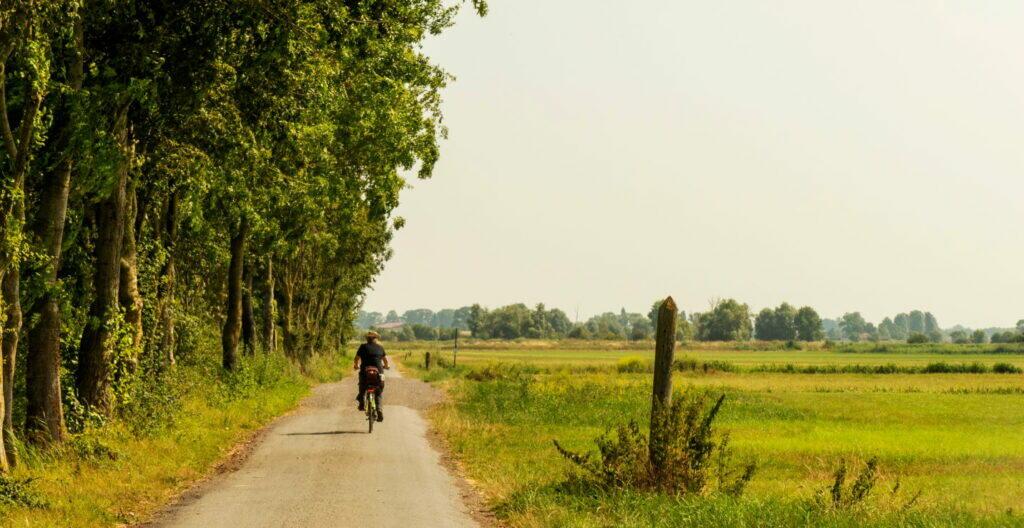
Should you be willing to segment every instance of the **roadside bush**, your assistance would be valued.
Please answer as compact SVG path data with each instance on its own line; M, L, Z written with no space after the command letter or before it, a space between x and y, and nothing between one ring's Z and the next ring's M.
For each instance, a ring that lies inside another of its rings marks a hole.
M560 454L582 471L583 480L603 489L636 489L666 492L675 495L699 495L714 491L735 496L740 496L755 473L756 466L753 462L737 468L732 464L727 435L718 435L713 425L725 399L723 394L710 407L706 394L698 396L676 399L657 425L664 434L663 451L653 457L665 461L657 468L652 464L649 440L635 421L608 431L594 440L599 452L576 453L566 450L555 440L554 445Z
M637 356L628 356L619 359L616 365L616 370L620 373L650 373L653 369L653 363L649 360L645 358Z

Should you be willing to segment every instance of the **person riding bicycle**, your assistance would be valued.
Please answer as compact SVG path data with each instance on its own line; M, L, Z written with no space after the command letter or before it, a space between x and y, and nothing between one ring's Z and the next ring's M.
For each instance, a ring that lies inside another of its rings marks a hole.
M354 360L354 369L359 371L359 391L357 397L359 411L365 410L364 401L367 385L366 369L372 367L378 370L376 397L378 404L377 421L383 421L383 416L381 410L381 400L384 387L382 370L390 368L388 359L385 350L378 342L380 336L377 332L371 331L366 334L366 342L360 345Z

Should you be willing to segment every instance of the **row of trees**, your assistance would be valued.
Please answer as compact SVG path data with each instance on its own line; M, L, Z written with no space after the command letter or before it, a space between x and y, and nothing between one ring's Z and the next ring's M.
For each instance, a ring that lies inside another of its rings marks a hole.
M448 77L422 54L418 44L451 24L455 8L433 1L297 0L123 0L103 2L22 0L0 3L0 278L2 285L2 399L5 450L0 448L0 471L15 457L13 436L41 445L66 439L68 408L111 417L127 390L139 390L185 355L187 341L206 329L219 328L223 369L235 369L240 353L273 352L278 345L298 360L338 344L350 329L363 292L389 256L388 243L402 220L391 216L405 183L402 173L417 167L420 178L429 176L438 157L438 137L442 135L439 91Z
M678 314L677 338L681 341L741 341L755 338L760 340L813 341L824 339L854 341L906 340L920 342L940 342L946 339L959 343L984 343L990 340L995 343L1024 339L1024 320L1020 321L1016 330L1001 332L954 330L946 335L931 312L916 310L883 319L878 325L869 322L858 312L850 312L837 319L822 319L811 306L798 308L784 302L776 308L764 308L753 318L749 306L733 299L714 300L707 312L689 314L682 312ZM639 340L652 338L661 301L655 301L647 315L627 312L624 308L617 313L609 312L594 316L582 323L571 323L560 310L546 310L542 303L532 311L523 304L512 305L489 311L478 305L436 312L425 309L411 310L400 316L392 310L388 315L361 312L358 320L365 329L381 323L400 322L410 323L398 331L389 332L388 337L403 339L433 339L450 337L452 328L471 330L475 337L512 339L526 337L625 340Z

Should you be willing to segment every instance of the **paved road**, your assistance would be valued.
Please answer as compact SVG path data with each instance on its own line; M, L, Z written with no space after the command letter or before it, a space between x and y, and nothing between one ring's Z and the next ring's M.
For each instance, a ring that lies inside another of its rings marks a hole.
M462 501L454 480L441 465L439 453L431 447L426 437L427 427L419 411L437 399L436 391L421 381L404 378L394 369L387 376L384 398L385 422L376 425L373 435L367 434L366 418L354 408L355 381L351 377L339 383L318 386L299 411L276 422L237 471L215 478L160 515L153 526L170 528L257 527L419 527L477 527Z

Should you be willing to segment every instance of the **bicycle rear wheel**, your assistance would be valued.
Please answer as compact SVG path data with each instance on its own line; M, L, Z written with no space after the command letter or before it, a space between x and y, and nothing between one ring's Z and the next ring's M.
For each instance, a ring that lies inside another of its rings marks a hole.
M368 432L372 434L375 421L376 423L377 413L376 400L375 396L372 392L366 395L368 400L367 407Z

